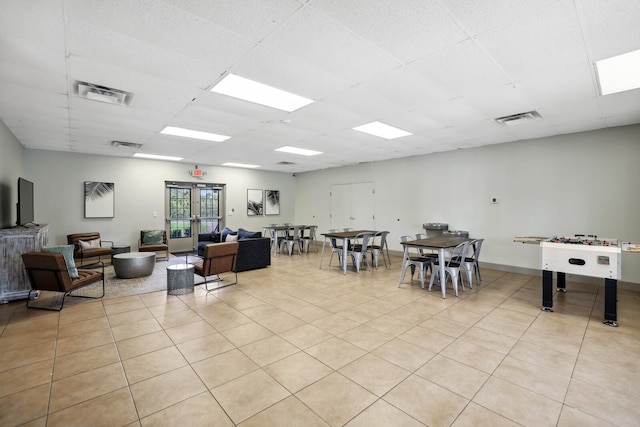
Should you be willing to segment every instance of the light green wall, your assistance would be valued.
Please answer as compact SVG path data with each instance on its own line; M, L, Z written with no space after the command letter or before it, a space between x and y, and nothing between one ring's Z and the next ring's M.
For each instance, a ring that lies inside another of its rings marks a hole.
M375 190L376 228L390 231L390 248L400 252L399 236L423 232L422 225L426 222L445 222L453 229L469 231L471 236L485 238L481 259L488 263L535 269L540 269L538 247L513 243L513 237L526 235L543 236L584 233L640 243L640 125L636 125L441 153L298 174L296 190L296 223L318 223L320 232L329 228L330 185L373 181ZM640 254L623 254L623 280L640 284ZM500 204L490 204L490 197L499 197Z
M488 263L526 269L539 269L539 247L512 243L513 236L588 233L640 243L640 227L637 214L640 210L640 175L638 171L640 156L640 125L629 126L358 165L297 174L254 171L239 169L200 166L208 172L203 181L227 184L227 212L233 208L236 213L226 219L231 228L260 229L262 225L275 222L317 223L319 234L329 228L330 185L363 182L374 182L377 228L390 230L391 250L400 250L399 235L421 232L424 222L447 222L452 229L469 230L471 235L486 238L481 258ZM36 221L51 224L51 241L63 243L67 233L97 230L114 240L136 243L139 228L162 227L162 214L153 219L153 212L164 212L164 180L190 181L189 164L23 149L3 125L0 129L2 141L2 192L15 191L17 177L23 175L36 183ZM83 181L107 181L116 183L116 217L112 219L83 219ZM281 216L248 217L245 212L247 188L277 189L281 191ZM640 284L640 254L623 254L623 281ZM15 223L15 201L12 197L10 210L11 222ZM488 201L495 196L501 200L496 206Z
M17 181L19 177L30 178L23 172L23 158L24 148L0 119L0 228L4 228L14 226L17 220Z
M198 166L207 173L202 180L190 177L188 170L195 166L184 163L89 155L73 153L26 149L25 154L25 169L31 171L31 177L35 185L35 222L50 224L50 243L66 243L66 235L74 232L99 231L104 239L136 246L140 229L164 229L165 181L201 182L226 184L226 225L233 229L241 227L249 230L262 231L262 226L272 222L292 222L294 218L294 179L290 174L219 167ZM115 218L90 219L84 218L84 181L96 181L113 182L115 186ZM246 213L247 188L256 189L277 189L281 191L281 214L277 216L248 217ZM234 213L228 216L232 208Z

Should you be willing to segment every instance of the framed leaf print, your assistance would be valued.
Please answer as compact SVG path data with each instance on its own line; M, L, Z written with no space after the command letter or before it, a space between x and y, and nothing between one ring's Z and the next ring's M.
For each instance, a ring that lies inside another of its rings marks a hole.
M247 215L250 216L263 215L263 190L259 189L247 189Z
M279 215L280 211L280 194L279 190L265 190L265 215Z
M115 209L114 183L88 181L84 183L84 218L114 218Z

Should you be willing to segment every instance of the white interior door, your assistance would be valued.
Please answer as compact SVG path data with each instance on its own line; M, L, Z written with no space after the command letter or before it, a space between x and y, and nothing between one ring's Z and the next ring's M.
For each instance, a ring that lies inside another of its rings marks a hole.
M373 183L369 182L363 183L331 185L331 228L344 229L342 228L365 229L375 229L375 217L374 190Z

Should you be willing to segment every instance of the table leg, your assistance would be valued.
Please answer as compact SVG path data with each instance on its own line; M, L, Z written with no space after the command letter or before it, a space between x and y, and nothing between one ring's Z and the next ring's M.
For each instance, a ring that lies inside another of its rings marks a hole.
M617 319L617 280L613 279L605 278L605 299L604 318L603 323L606 325L616 327L618 326Z
M445 253L445 248L439 248L438 251L439 262L440 280L443 299L447 298L446 297L446 275L445 264L446 260Z
M566 274L563 272L556 272L557 280L557 291L559 292L566 293Z
M408 267L408 260L409 262L408 255L408 246L404 246L403 261L403 266L400 279L398 286L399 288L404 281L407 267ZM383 254L383 259L384 257L384 252Z
M325 236L322 248L322 250L320 264L319 268L321 269L322 265L323 259L325 248L326 243L327 241L327 237Z
M279 234L277 230L275 230L273 231L274 235L274 257L277 256L278 246L278 234Z
M347 270L347 261L346 261L348 250L349 242L349 238L344 238L343 241L343 249L342 264L343 274L347 275L346 274Z
M542 311L553 312L553 295L552 288L553 276L553 272L548 270L542 270Z

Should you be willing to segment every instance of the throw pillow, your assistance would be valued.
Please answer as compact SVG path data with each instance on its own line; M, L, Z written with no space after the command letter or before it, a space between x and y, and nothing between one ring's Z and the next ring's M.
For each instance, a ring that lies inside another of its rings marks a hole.
M237 234L233 235L234 234L228 234L225 241L228 242L236 241L238 240L238 236Z
M144 234L142 243L145 245L152 245L163 244L163 230L153 230L149 231L146 231Z
M225 227L221 232L221 240L222 242L226 241L226 239L227 235L232 234L236 234L238 233L232 230L227 227Z
M79 243L82 251L83 250L95 248L99 248L101 247L101 243L100 239L94 239L87 241L79 240Z
M261 232L256 232L250 231L240 228L238 230L238 235L239 239L256 238L262 237L262 236Z
M61 253L64 257L67 268L68 273L70 278L74 279L79 277L78 271L75 265L75 262L73 257L74 249L74 245L60 245L58 246L42 247L41 251L48 253Z

